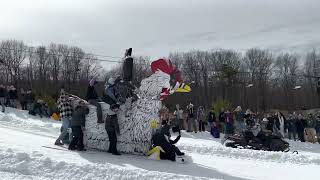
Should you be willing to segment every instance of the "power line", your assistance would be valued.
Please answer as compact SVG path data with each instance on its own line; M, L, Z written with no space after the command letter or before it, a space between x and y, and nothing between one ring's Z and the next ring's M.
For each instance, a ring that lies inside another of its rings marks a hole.
M106 58L103 59L95 57L93 58L88 57L84 57L81 59L91 60L95 60L104 62L121 63L123 62L119 60L104 59ZM30 47L22 50L20 49L9 48L1 47L1 49L10 50L14 50L23 51L29 53L36 53L31 49L37 49L34 47ZM74 57L76 56L70 55L66 55L55 53L50 52L46 52L46 55L51 56L57 56L70 57ZM97 55L99 56L109 57L116 58L121 58L119 57L111 56L101 55ZM91 55L96 56L96 55L91 53L88 54L84 53L87 55Z

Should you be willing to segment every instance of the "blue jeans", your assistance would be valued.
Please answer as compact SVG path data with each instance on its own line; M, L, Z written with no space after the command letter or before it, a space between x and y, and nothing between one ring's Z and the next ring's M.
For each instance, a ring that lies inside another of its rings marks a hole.
M67 118L61 118L62 123L61 132L60 136L58 137L57 141L65 141L62 143L66 144L69 144L72 138L71 133L69 131L71 127L71 117Z
M245 123L242 121L236 121L236 129L238 133L241 133L245 128Z

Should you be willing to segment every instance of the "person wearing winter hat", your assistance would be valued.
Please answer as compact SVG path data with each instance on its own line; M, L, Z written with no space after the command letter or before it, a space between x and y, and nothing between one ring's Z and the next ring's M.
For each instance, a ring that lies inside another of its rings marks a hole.
M102 111L101 104L99 102L99 98L97 93L95 89L95 85L97 84L96 77L94 77L90 80L87 91L86 100L91 104L97 107L97 123L103 123L102 115Z

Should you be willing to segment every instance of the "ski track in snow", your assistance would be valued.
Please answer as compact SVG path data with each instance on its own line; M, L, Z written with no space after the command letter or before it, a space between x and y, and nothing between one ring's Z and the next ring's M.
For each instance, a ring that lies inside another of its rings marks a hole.
M76 152L62 151L43 148L40 146L53 146L54 140L58 136L61 123L45 118L34 117L29 115L24 111L8 108L6 113L0 113L0 130L2 134L0 138L0 179L213 179L268 179L272 180L279 179L300 179L306 177L319 177L318 172L320 169L320 144L305 143L290 141L291 151L297 150L299 154L260 151L241 149L237 149L225 147L220 143L220 139L214 139L208 132L196 133L198 134L182 132L182 137L177 146L191 156L192 160L186 164L180 164L168 161L157 161L149 160L145 157L132 155L113 156L107 153L95 151L83 152ZM275 174L281 175L274 178Z

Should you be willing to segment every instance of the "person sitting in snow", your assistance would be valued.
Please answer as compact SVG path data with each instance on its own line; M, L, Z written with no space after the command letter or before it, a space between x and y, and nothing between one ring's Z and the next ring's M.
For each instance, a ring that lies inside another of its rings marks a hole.
M175 144L180 140L181 136L180 131L179 134L175 140L171 140L170 138L171 136L170 131L170 127L167 123L166 125L166 121L163 121L163 124L161 128L157 130L157 132L153 135L152 140L153 146L151 147L155 147L160 146L164 151L163 153L161 150L160 155L160 159L167 159L175 162L177 154L178 156L182 156L185 154L179 150L174 144Z
M85 151L83 143L83 130L85 126L85 118L88 113L89 113L89 109L86 105L84 101L80 100L78 104L75 108L73 113L71 123L72 135L72 139L68 148L70 150L72 150Z

